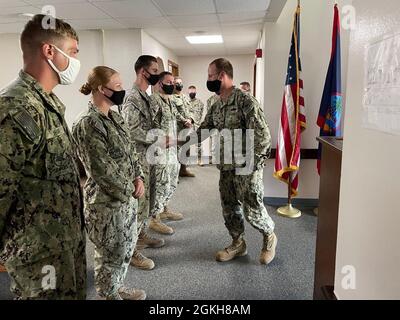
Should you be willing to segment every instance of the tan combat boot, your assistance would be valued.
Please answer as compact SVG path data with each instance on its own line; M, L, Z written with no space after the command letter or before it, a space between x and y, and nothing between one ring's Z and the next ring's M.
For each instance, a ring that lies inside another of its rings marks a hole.
M171 211L168 207L165 207L163 212L160 215L160 217L162 220L166 220L177 221L183 220L183 215L180 213Z
M146 257L137 250L135 249L132 257L130 263L130 265L142 270L150 270L154 269L155 266L154 261Z
M174 234L174 230L170 227L163 223L162 224L161 220L159 216L155 218L153 217L150 219L149 228L154 231L161 234L170 235Z
M147 248L159 248L164 246L165 244L165 240L156 238L149 236L143 229L139 235L136 245L139 251L140 250Z
M234 239L231 245L223 250L217 252L216 256L216 260L220 262L226 262L231 260L237 257L241 257L247 255L247 247L245 242L244 239Z
M195 177L195 174L191 173L193 172L188 171L187 166L185 165L181 165L180 171L179 174L180 177Z
M276 251L277 241L278 241L277 237L274 232L273 234L268 236L264 234L264 244L261 252L260 259L260 263L263 264L268 265L274 259Z
M118 292L120 296L123 300L144 300L146 299L146 295L145 291L137 289L122 287L121 287Z

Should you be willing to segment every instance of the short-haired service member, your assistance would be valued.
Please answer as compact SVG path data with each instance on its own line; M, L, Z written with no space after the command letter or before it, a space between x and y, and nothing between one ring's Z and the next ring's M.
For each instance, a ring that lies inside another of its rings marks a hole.
M149 248L159 248L165 246L165 240L152 237L148 234L148 227L157 233L166 234L170 234L174 233L173 229L168 226L156 217L150 215L150 200L152 196L150 187L152 183L151 178L152 165L147 161L146 156L148 149L156 140L151 138L149 132L155 128L150 98L146 91L149 87L157 84L159 80L158 63L155 57L148 55L142 55L136 60L135 67L136 79L131 91L125 98L124 102L120 109L121 114L127 124L130 134L131 140L135 142L139 157L139 161L143 171L145 186L145 196L139 199L138 216L138 238L137 245L132 256L131 265L142 270L151 270L155 268L155 264L153 260L143 255L140 249ZM165 218L171 217L165 214Z
M244 136L246 129L254 129L254 167L252 173L245 175L237 175L235 170L242 167L233 159L232 163L221 162L218 166L220 173L220 194L225 224L233 240L231 245L216 253L216 260L221 262L228 261L247 254L246 244L244 238L244 218L263 235L263 243L259 260L263 264L268 264L274 259L277 242L277 238L274 232L274 222L268 214L263 202L264 193L263 182L263 167L268 155L271 144L271 138L269 128L265 118L263 110L255 98L248 94L244 93L233 85L233 68L230 62L223 58L214 60L209 66L207 88L219 96L210 107L204 121L196 132L200 138L202 129L216 129L220 131L226 129L232 130L241 129ZM224 145L222 141L220 156L224 160ZM242 156L246 152L246 148L242 148ZM243 141L246 141L246 137L242 136Z
M151 174L151 179L153 183L151 187L153 196L151 200L150 211L153 216L159 217L167 206L176 190L178 184L180 164L178 161L177 148L170 148L176 145L178 136L177 127L177 122L184 124L187 120L179 114L175 106L172 101L172 95L175 87L173 74L167 72L162 72L157 86L155 87L156 91L151 97L154 118L155 128L162 131L162 135L165 136L165 142L162 140L163 145L155 150L158 163L154 165ZM182 217L184 215L177 213Z
M74 143L64 117L65 107L52 90L59 84L68 85L74 82L80 70L80 63L78 59L78 36L71 26L59 19L55 19L55 29L45 29L41 26L45 15L35 15L25 26L20 39L23 56L23 69L16 80L0 91L0 261L4 261L11 280L11 289L18 299L86 299L86 264L84 224L82 200L78 170L75 162Z
M100 297L109 300L144 300L146 296L143 290L125 288L123 284L127 271L137 240L137 199L144 195L143 175L134 144L129 138L129 132L120 114L111 110L112 105L121 105L125 96L120 75L113 69L103 66L97 66L90 72L87 83L83 85L80 91L86 95L92 94L87 111L73 124L73 135L77 144L78 155L83 164L88 178L84 187L84 203L86 224L89 238L95 244L94 260L95 282L96 291Z

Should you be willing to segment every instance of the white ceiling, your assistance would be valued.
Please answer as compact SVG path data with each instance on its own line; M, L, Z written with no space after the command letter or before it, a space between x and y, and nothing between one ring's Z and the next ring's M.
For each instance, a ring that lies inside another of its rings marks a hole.
M11 33L20 32L28 18L19 17L23 13L40 13L43 6L49 4L55 7L57 16L69 22L78 30L95 29L113 29L136 28L144 29L147 33L180 56L194 55L241 54L253 53L257 45L263 25L267 21L276 21L280 14L287 0L0 0L0 33ZM222 34L225 43L216 45L191 45L186 41L185 36L199 34Z

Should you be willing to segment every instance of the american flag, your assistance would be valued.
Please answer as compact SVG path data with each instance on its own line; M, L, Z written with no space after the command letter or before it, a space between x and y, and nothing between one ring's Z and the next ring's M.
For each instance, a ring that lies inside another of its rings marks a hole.
M303 92L303 82L301 78L300 43L300 6L298 6L295 14L290 52L289 58L287 75L283 100L277 146L274 177L288 184L290 183L291 196L296 196L298 192L299 179L298 174L300 163L301 135L302 131L306 128L306 119Z
M332 40L332 46L331 57L325 84L318 117L317 124L320 128L320 136L332 136L341 137L342 134L341 129L341 123L343 108L343 103L341 79L341 52L340 29L340 19L338 6L335 4L334 11L334 18ZM318 172L320 174L322 149L321 144L319 144L317 166Z

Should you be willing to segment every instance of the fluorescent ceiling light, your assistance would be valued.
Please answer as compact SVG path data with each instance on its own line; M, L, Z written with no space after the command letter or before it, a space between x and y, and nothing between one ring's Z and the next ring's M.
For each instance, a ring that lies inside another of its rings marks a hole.
M187 41L192 44L208 44L223 43L223 39L221 35L203 35L199 36L186 36Z

